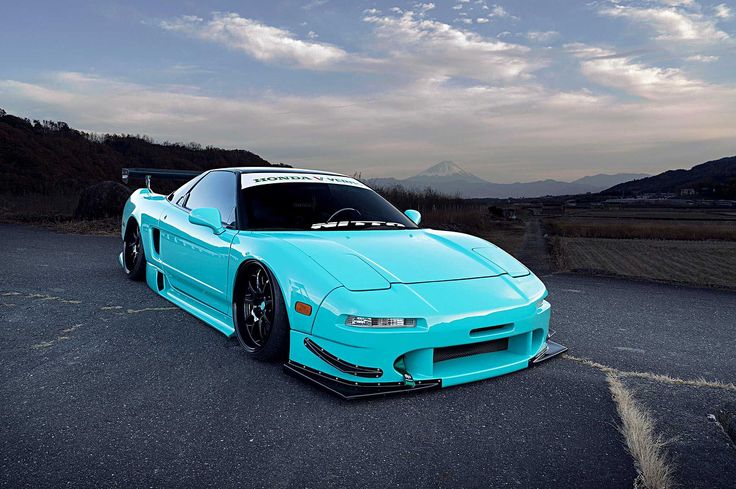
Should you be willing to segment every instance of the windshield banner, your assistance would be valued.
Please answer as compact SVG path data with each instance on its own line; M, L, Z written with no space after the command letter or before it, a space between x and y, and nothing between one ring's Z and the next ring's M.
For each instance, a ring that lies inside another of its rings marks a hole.
M341 176L304 173L272 172L274 173L245 173L241 174L241 186L243 189L255 186L270 184L287 183L320 183L345 185L357 187L368 188L366 185L353 178Z

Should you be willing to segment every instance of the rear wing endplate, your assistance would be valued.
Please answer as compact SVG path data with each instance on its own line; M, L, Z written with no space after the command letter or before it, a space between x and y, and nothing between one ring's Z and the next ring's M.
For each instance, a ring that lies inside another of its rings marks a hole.
M181 170L164 169L144 168L122 168L122 181L127 184L130 178L144 178L147 187L150 191L150 182L152 177L156 177L157 179L180 180L188 180L197 176L203 173L203 171Z

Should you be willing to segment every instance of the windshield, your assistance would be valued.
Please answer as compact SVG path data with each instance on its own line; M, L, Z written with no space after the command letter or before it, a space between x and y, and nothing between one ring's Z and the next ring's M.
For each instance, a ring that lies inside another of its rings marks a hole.
M295 183L286 182L248 187L241 190L248 229L262 230L363 230L417 228L415 224L378 194L368 188L338 184L303 182Z

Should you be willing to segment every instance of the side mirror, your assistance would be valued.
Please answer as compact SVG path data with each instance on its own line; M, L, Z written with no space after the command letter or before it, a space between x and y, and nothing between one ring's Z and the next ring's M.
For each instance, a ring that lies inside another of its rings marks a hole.
M404 212L405 215L413 222L417 225L419 225L421 221L421 214L419 211L410 209Z
M191 211L188 219L190 223L210 228L216 234L220 234L224 231L224 227L222 225L221 216L219 210L215 208L205 208L196 208Z

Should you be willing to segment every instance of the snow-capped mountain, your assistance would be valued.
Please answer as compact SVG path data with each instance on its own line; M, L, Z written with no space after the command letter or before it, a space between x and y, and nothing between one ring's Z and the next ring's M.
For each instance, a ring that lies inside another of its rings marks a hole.
M602 174L584 178L571 182L566 182L549 179L539 181L504 184L490 182L464 170L458 165L451 161L443 161L413 176L405 179L385 178L368 179L368 184L375 187L388 187L398 185L415 190L422 190L429 188L442 193L469 198L515 198L578 194L601 191L615 184L647 176L642 174L626 174L606 175Z
M469 177L479 179L476 176L464 170L452 161L443 161L419 173L414 177Z

